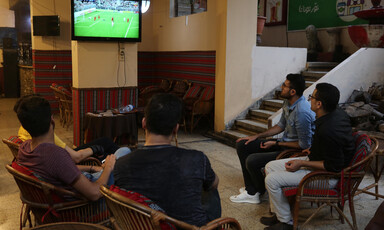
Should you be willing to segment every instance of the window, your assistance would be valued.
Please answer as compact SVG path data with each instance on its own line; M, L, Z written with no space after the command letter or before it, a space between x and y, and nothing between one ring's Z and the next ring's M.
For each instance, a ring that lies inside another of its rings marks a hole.
M207 0L170 0L170 17L186 16L187 15L204 12L207 11Z

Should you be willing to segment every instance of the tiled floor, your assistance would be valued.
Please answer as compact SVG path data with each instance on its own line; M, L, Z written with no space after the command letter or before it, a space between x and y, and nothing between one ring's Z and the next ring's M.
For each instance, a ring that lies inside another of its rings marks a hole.
M266 194L262 199L262 203L257 205L249 204L236 204L229 201L228 197L237 193L239 188L243 186L243 181L239 162L236 153L234 149L198 134L188 135L181 131L178 138L179 144L182 147L200 150L206 153L210 160L213 168L220 178L219 190L222 201L223 216L228 216L236 218L240 223L243 229L255 230L264 228L265 226L259 223L259 218L268 212L268 198ZM0 190L0 230L11 229L18 229L19 225L19 218L21 206L21 202L19 198L18 189L13 179L5 170L4 165L10 163L12 159L11 151L4 144L0 144L0 179L1 183ZM0 99L0 138L7 138L11 135L16 135L19 125L17 118L12 109L16 99ZM356 204L355 206L357 215L359 229L364 229L367 224L382 201L383 200L375 200L372 196L364 195L355 196ZM333 209L333 216L330 215L329 208L324 208L305 229L349 229L348 224L342 224L337 219L336 211ZM68 144L72 144L72 131L64 129L60 125L56 125L56 134L60 137ZM309 204L302 207L301 216L300 221L313 212ZM139 144L144 144L143 134L141 130L139 137ZM372 176L368 176L363 182L366 184L372 180ZM345 206L347 216L349 216L349 208Z

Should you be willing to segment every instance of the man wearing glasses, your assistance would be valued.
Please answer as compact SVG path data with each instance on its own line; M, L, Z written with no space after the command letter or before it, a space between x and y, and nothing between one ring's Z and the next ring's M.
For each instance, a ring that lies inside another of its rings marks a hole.
M260 170L271 160L275 160L279 153L284 150L289 148L302 149L308 149L311 145L311 138L313 134L315 116L314 112L310 110L310 105L303 95L305 87L305 80L301 74L288 74L285 81L281 87L281 95L285 100L283 107L283 112L279 123L266 131L252 136L238 139L236 149L241 164L245 186L239 190L241 194L230 197L230 201L238 203L260 203L260 195L265 194L264 176ZM283 132L282 138L272 140L260 139L276 135Z
M328 83L318 83L313 93L308 98L311 104L311 108L316 114L316 119L315 123L316 127L311 148L304 150L308 155L307 157L290 158L272 161L268 163L265 167L266 176L265 183L269 194L271 211L277 214L270 217L261 217L260 222L266 225L271 225L265 230L287 229L292 229L292 217L289 204L287 199L284 195L281 188L288 186L298 186L302 178L309 173L315 170L324 170L332 172L339 172L349 164L354 154L354 144L349 116L342 110L337 107L340 96L339 90L334 86ZM328 181L331 187L336 186L337 180Z

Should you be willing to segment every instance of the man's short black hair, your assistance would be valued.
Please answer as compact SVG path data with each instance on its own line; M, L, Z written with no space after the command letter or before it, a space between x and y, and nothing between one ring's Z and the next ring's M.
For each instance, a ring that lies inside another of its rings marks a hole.
M25 95L18 99L18 100L15 104L13 110L16 114L17 112L17 110L21 102L26 98L33 96L41 96L38 94L27 94L29 95Z
M37 137L45 134L49 131L51 120L51 110L50 105L48 101L42 97L38 96L30 96L21 99L15 104L19 104L16 109L17 115L20 122L23 128L28 131L29 134L33 137Z
M300 74L292 74L292 73L287 75L286 79L289 80L291 89L295 89L297 95L300 97L302 96L305 89L305 82L304 77Z
M324 109L327 113L334 111L337 107L340 97L340 93L338 89L338 88L331 84L327 83L320 83L316 85L316 95L312 95L316 98L314 99L321 101Z
M180 99L174 95L170 94L155 94L150 100L148 104L145 109L146 127L148 131L154 134L166 136L170 136L173 130L179 122L182 115L182 103Z

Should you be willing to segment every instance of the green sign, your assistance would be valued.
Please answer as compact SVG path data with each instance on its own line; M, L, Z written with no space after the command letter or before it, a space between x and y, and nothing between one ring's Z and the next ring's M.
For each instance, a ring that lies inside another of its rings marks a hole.
M362 10L370 9L372 6L370 0L289 0L288 9L288 20L287 25L288 31L303 30L309 25L313 25L317 28L323 28L342 27L350 25L364 24L368 24L368 21L360 19L354 16L353 13Z

